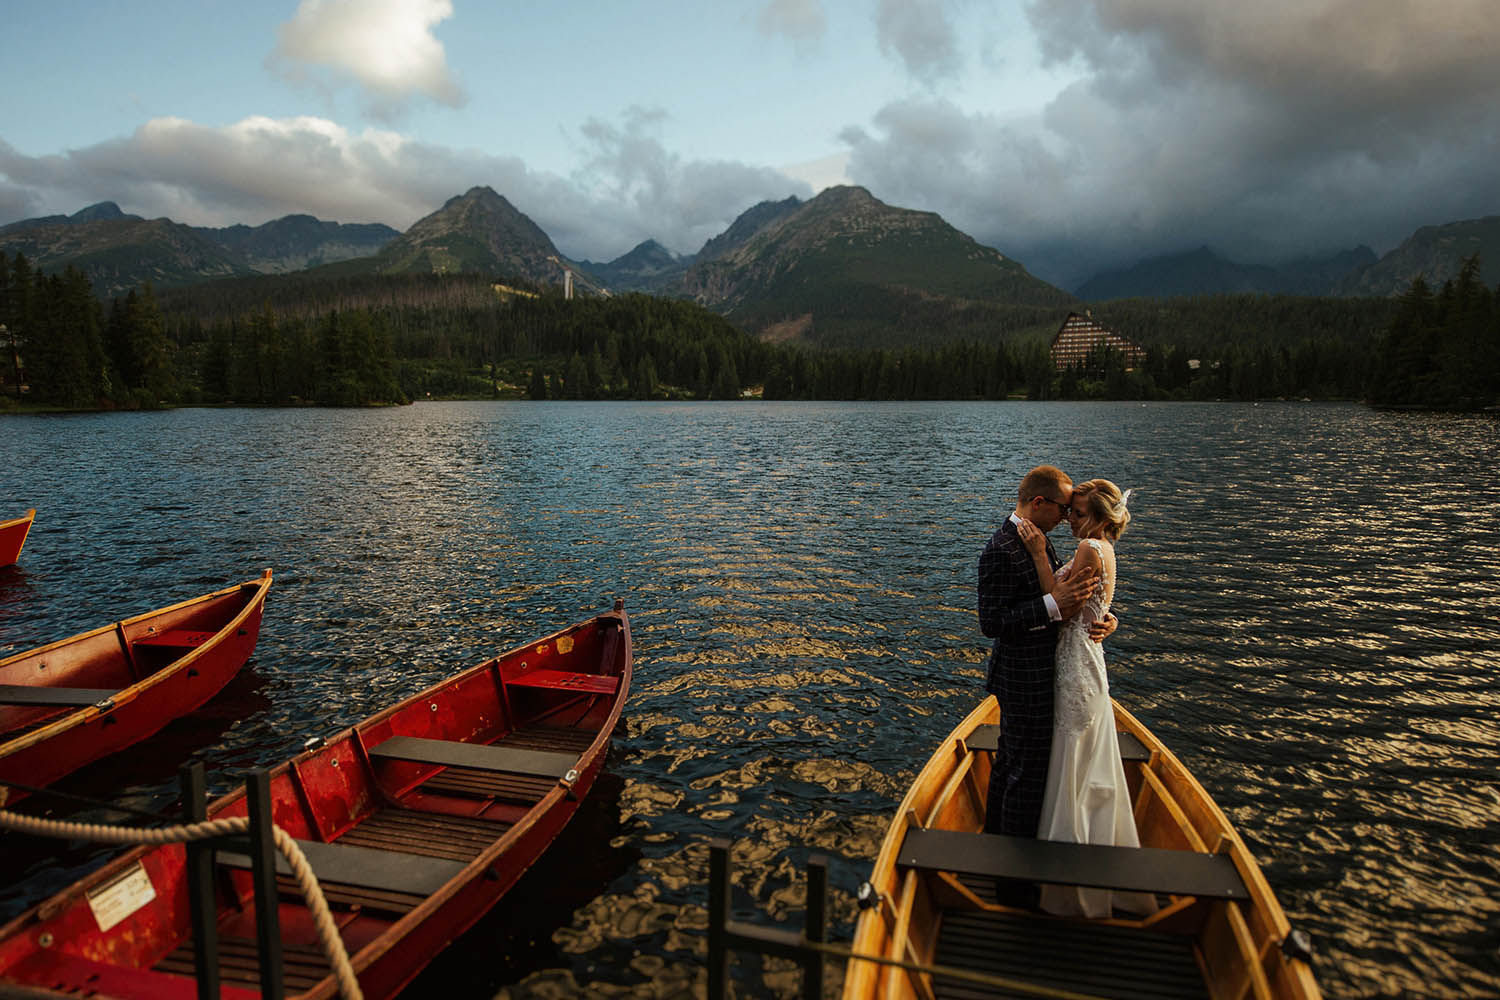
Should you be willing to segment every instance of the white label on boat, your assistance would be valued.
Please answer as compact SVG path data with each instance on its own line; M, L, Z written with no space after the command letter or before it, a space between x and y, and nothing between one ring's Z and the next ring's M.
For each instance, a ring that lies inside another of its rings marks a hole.
M157 897L153 886L142 864L138 861L132 868L109 883L89 891L86 896L101 931L107 931Z

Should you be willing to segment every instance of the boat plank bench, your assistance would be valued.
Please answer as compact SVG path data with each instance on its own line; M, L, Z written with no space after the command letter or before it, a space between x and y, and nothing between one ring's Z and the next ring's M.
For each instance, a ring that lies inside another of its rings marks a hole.
M1227 855L1155 848L1137 848L1070 843L1001 835L941 830L912 829L907 833L896 859L900 867L1093 888L1217 899L1247 900L1250 895L1231 859Z
M559 690L575 690L582 693L601 694L613 694L618 689L619 677L542 668L505 678L506 687L529 687Z
M149 632L136 637L131 643L136 646L188 649L197 648L212 639L218 633L211 631L180 629L166 629L156 632Z
M557 779L563 777L578 765L578 755L480 744L402 736L395 736L367 750L370 757L505 773L529 775Z
M464 862L400 852L314 841L296 840L319 881L424 897L434 894L467 866ZM220 863L234 868L249 869L252 861L246 854L220 851L216 856ZM278 875L290 875L291 871L285 859L278 853L276 857Z
M117 689L100 689L0 684L0 704L14 705L63 706L88 707L110 700L118 693Z
M993 752L997 750L1000 730L1000 725L980 725L975 727L970 736L963 741L970 750L980 750ZM1136 736L1126 731L1117 732L1121 753L1121 760L1131 762L1147 762L1150 758L1150 752Z
M1104 926L1062 921L1041 921L1007 912L944 911L937 941L936 963L1006 978L1048 991L1068 991L1070 995L1150 998L1154 1000L1209 1000L1189 936L1116 926ZM939 1000L967 1000L982 995L974 984L937 975L933 981L933 994Z

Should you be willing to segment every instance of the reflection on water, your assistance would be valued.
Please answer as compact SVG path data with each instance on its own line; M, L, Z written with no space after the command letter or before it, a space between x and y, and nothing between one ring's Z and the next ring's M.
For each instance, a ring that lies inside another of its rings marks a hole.
M1320 979L1329 997L1490 995L1500 990L1493 928L1500 922L1500 798L1494 778L1500 740L1495 648L1500 538L1482 499L1496 495L1495 422L1477 418L1388 416L1345 405L1133 404L422 404L373 412L215 411L4 419L11 462L0 470L0 512L40 509L21 567L0 573L0 655L276 569L253 669L261 687L201 743L150 742L130 767L73 776L65 788L115 787L131 803L161 808L173 799L170 774L183 755L205 760L220 791L238 768L288 757L308 735L330 732L489 654L627 599L638 649L637 683L615 746L605 821L572 832L567 857L600 862L566 890L557 869L457 943L409 993L458 996L687 995L701 973L708 838L732 841L738 917L800 925L806 856L829 854L837 932L850 933L853 899L899 797L930 750L979 697L986 649L972 613L975 560L1024 470L1043 460L1141 489L1120 554L1119 633L1108 646L1116 695L1179 754L1239 826L1294 921L1318 939ZM0 894L5 915L98 862L69 854L27 859ZM786 963L742 958L734 976L750 996L793 991L797 976Z

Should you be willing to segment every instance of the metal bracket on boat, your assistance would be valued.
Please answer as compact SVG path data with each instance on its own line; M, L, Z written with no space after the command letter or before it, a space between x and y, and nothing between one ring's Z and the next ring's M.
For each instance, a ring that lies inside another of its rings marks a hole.
M116 707L113 698L106 698L95 703L92 707L102 713L111 711Z
M868 880L859 885L856 895L856 901L858 909L865 910L878 905L880 901L879 893Z
M312 736L305 740L301 748L305 752L321 748L325 742L324 738L320 736Z
M1294 928L1287 935L1280 945L1283 954L1291 958L1304 961L1310 964L1313 960L1315 952L1311 937L1304 931Z
M578 769L570 769L557 781L565 790L567 799L571 801L577 801L573 788L579 777Z

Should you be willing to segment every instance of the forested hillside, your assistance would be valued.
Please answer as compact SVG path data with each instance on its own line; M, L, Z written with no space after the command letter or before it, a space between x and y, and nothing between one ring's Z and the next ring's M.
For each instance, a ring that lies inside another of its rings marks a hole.
M12 403L68 408L137 407L194 403L369 405L423 398L638 399L924 399L1085 398L1144 399L1374 398L1397 404L1482 405L1495 394L1494 294L1478 281L1477 263L1436 295L1418 285L1403 300L1345 300L1239 295L1102 303L1095 315L1147 348L1144 364L1130 372L1116 352L1097 352L1080 367L1054 371L1046 346L1066 312L1039 309L1019 331L983 317L955 325L934 314L930 331L901 348L820 350L751 336L694 303L640 294L572 299L517 279L501 284L483 275L342 274L338 265L296 275L239 279L156 294L147 285L101 306L78 271L40 276L19 256L0 260L0 347L6 351L0 387Z

